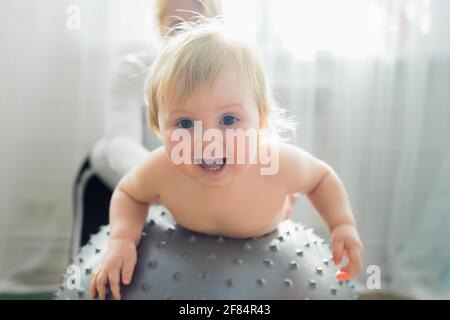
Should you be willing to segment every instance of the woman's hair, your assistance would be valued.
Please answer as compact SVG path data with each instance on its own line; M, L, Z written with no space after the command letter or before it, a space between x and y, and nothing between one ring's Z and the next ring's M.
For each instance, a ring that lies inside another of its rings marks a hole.
M221 0L193 0L198 2L201 7L201 12L194 12L197 14L206 17L214 17L222 15L222 4ZM167 0L157 0L157 13L156 17L160 30L163 30L164 19L167 18Z
M158 111L166 106L168 99L178 104L185 102L199 89L205 85L211 85L221 71L227 69L238 72L240 78L248 83L252 92L259 111L260 121L260 128L268 129L272 133L276 133L279 138L284 131L293 131L295 125L292 119L285 117L284 110L277 106L273 98L259 53L247 43L230 35L224 30L222 22L216 18L203 18L195 22L186 22L180 25L176 35L166 42L162 50L150 68L147 81L146 96L148 124L155 133L159 135Z

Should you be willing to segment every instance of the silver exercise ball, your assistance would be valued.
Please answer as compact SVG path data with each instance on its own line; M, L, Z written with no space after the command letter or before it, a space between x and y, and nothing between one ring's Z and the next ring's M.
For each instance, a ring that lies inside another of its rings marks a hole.
M338 268L334 265L328 245L310 229L306 229L299 223L289 220L282 221L276 230L263 236L243 239L207 235L191 231L177 224L166 208L158 206L156 211L152 211L144 228L137 252L138 260L133 276L132 283L128 286L121 285L121 295L123 300L134 299L226 299L355 299L354 286L350 281L337 281L335 277ZM72 260L67 272L62 278L62 283L55 295L55 299L90 299L89 286L92 273L102 261L106 250L109 226L103 226L78 253ZM111 293L106 298L111 299Z

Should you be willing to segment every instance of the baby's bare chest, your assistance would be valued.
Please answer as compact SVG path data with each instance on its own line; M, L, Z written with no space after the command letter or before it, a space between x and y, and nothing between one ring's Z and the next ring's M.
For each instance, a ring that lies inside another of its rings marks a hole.
M161 202L172 214L177 223L187 228L200 232L212 234L219 234L240 237L254 236L260 233L264 234L275 227L284 216L286 201L286 192L274 183L262 180L255 183L242 183L233 185L233 188L219 188L206 190L202 188L196 188L191 185L176 184L167 189L161 196Z

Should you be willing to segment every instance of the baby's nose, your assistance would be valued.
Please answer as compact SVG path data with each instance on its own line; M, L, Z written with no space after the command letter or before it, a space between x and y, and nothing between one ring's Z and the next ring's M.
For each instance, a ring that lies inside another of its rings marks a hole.
M202 142L202 154L203 159L213 159L220 158L224 157L225 151L224 152L225 149L223 145L220 141L216 141L214 138L211 141L205 140Z
M195 143L195 152L202 151L201 158L204 159L213 159L220 158L224 157L226 148L224 142L224 137L218 136L217 133L213 135L207 135L203 134L201 138L196 138ZM199 157L200 155L195 156Z

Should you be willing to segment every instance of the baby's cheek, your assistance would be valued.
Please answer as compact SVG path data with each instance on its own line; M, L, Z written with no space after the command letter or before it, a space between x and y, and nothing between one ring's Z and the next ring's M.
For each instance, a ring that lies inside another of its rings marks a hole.
M164 138L163 141L166 152L171 161L176 165L185 164L192 164L193 162L194 149L190 139L187 137L181 139L175 140L171 139L168 133Z
M257 137L256 133L252 134L245 131L245 133L239 134L232 138L231 143L227 139L226 147L227 155L232 159L234 164L247 164L251 163L256 153L257 149Z
M189 158L190 153L182 148L180 150L180 146L176 144L172 144L168 143L165 147L166 148L166 152L170 160L175 166L177 169L186 174L191 174L193 171L194 165L192 165L193 161L193 160L190 156Z
M176 166L179 171L188 176L195 176L195 165L191 164L184 164Z

